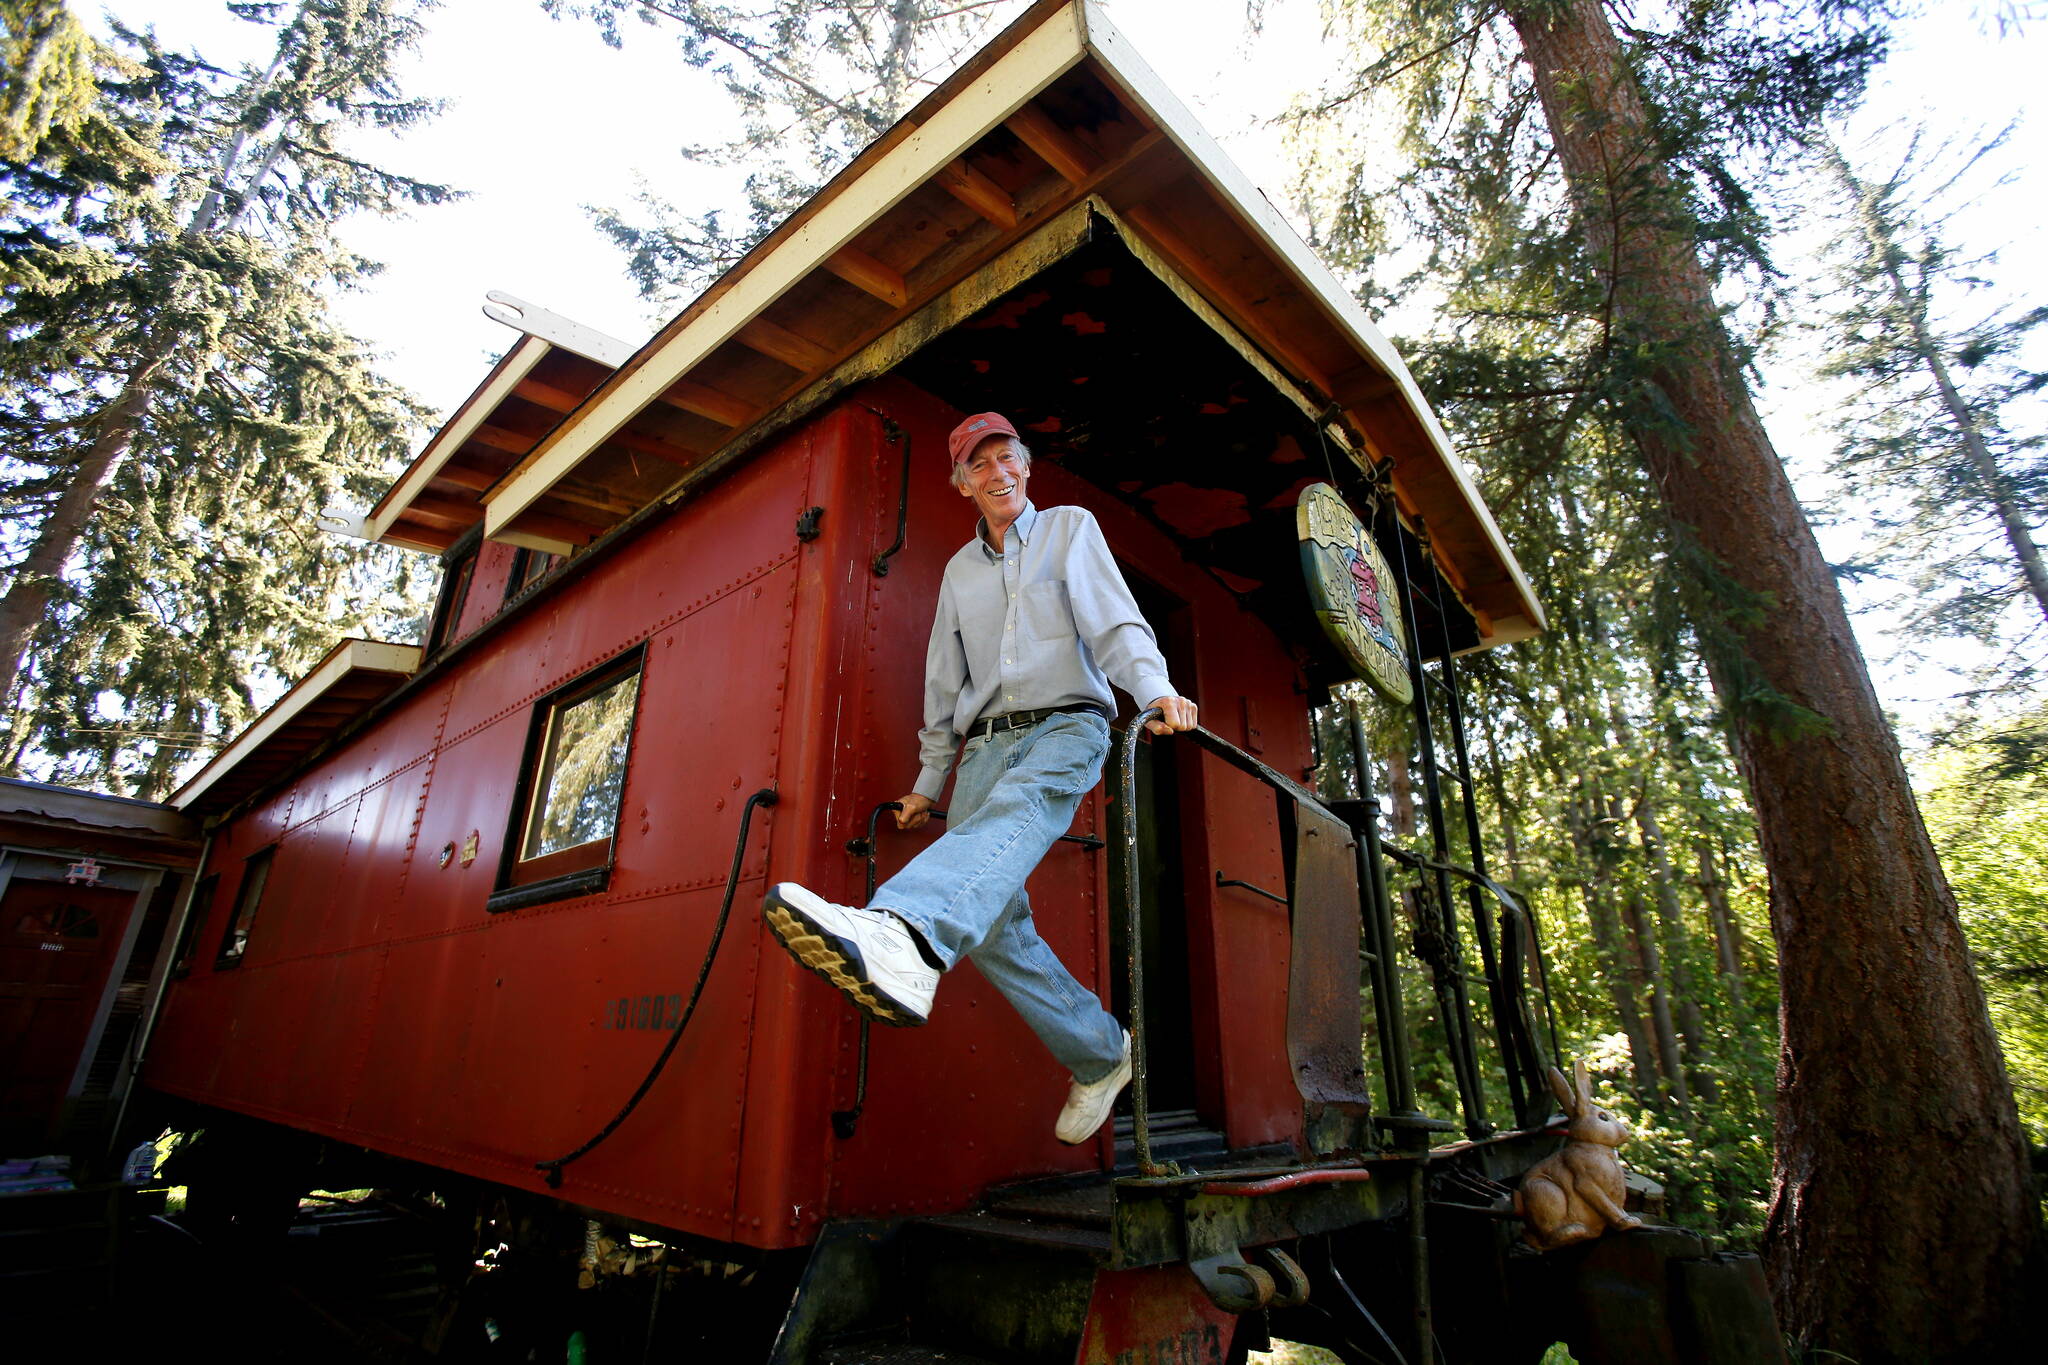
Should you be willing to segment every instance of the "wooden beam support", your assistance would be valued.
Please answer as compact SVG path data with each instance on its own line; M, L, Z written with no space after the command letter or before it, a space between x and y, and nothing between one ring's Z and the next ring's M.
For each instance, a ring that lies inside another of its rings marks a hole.
M522 456L534 448L540 437L527 435L488 423L478 425L470 434L468 439L476 444L515 455Z
M902 308L908 304L907 284L901 274L865 253L849 246L843 247L824 261L825 268L848 283L893 307Z
M521 514L508 529L517 532L525 532L548 541L578 546L586 544L602 529L580 521L536 510L530 509Z
M959 158L939 170L934 177L937 183L950 194L989 222L1004 230L1014 229L1018 221L1016 206L1010 194L986 175L972 167L964 158Z
M411 500L405 508L405 515L415 519L458 527L473 525L479 518L483 510L481 504L427 495L422 495Z
M407 520L402 512L384 533L383 542L424 549L434 552L444 552L460 537L458 531Z
M567 414L579 406L585 396L529 375L520 380L512 391L515 396L558 414Z
M1122 217L1151 239L1156 248L1227 316L1234 326L1295 371L1295 375L1313 385L1320 399L1327 399L1333 390L1327 374L1269 328L1260 328L1261 313L1240 294L1232 281L1170 225L1165 214L1149 205L1140 204L1120 209Z
M1006 121L1005 126L1064 179L1077 186L1086 182L1099 166L1101 159L1035 103L1025 105Z
M807 337L783 327L763 317L757 317L739 330L737 337L742 344L801 373L812 374L829 366L833 354Z
M700 383L685 379L676 381L660 395L661 400L671 405L707 418L724 426L738 428L750 422L756 413L755 405Z
M620 500L601 487L587 481L565 479L557 483L550 491L550 496L578 507L586 507L603 514L614 522L622 520L638 509L635 505Z
M448 483L467 491L479 493L486 491L496 483L500 475L493 472L455 463L450 461L434 472L433 480Z
M1331 396L1348 408L1362 408L1391 397L1398 401L1399 385L1393 378L1375 365L1361 363L1331 376Z
M683 468L692 467L703 458L705 452L627 429L622 429L608 436L603 445L640 454L646 454Z

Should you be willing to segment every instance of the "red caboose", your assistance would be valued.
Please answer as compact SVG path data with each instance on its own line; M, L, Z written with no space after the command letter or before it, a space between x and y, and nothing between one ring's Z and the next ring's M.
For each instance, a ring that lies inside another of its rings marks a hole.
M1546 1148L1515 945L1473 906L1496 1006L1513 1016L1497 1059L1514 1107L1504 1134L1485 1118L1475 1061L1459 1147L1432 1157L1405 1087L1391 923L1364 821L1338 819L1302 786L1315 765L1309 706L1359 669L1335 648L1303 585L1296 505L1309 484L1334 484L1398 560L1419 652L1442 659L1541 628L1527 584L1393 349L1086 2L1037 6L637 352L508 300L524 335L370 515L371 536L444 555L447 581L421 647L348 642L173 799L211 829L144 1081L225 1126L227 1114L405 1162L498 1200L563 1209L737 1263L789 1252L810 1274L780 1328L775 1359L805 1360L820 1332L891 1321L1028 1358L1097 1360L1164 1342L1241 1353L1240 1311L1297 1306L1310 1287L1297 1259L1260 1250L1403 1217L1402 1248L1423 1232L1422 1170L1433 1159L1504 1179ZM946 482L945 434L965 411L1007 411L1035 446L1034 500L1092 510L1210 733L1137 746L1030 884L1042 932L1078 976L1142 1028L1147 1062L1136 1124L1068 1149L1051 1132L1067 1079L974 971L949 975L926 1028L873 1031L762 932L763 887L790 878L852 903L920 844L874 817L915 775L923 658L941 566L972 532L972 514ZM1396 1333L1427 1322L1427 1276L1388 1278ZM1379 1076L1364 1072L1357 949L1365 935ZM1035 1285L1029 1294L988 1293L989 1274Z

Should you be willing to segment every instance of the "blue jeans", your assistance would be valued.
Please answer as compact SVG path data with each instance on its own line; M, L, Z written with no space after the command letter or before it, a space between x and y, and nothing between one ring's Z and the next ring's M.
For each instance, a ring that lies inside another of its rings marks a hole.
M948 969L965 956L1004 995L1060 1063L1086 1084L1114 1071L1122 1056L1122 1028L1094 995L1067 970L1036 930L1024 883L1056 840L1068 830L1080 800L1097 783L1108 750L1109 722L1092 713L1061 713L1033 726L966 740L956 772L945 834L877 890L870 906L890 911L917 929Z

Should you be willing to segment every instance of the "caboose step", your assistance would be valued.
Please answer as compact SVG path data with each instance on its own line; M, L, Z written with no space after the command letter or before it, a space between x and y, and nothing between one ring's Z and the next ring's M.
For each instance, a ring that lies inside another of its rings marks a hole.
M1204 1126L1193 1109L1151 1112L1148 1126L1148 1139L1154 1162L1199 1163L1213 1160L1228 1153L1228 1145L1222 1131ZM1118 1174L1134 1174L1137 1169L1134 1121L1129 1114L1119 1113L1114 1120L1115 1163Z

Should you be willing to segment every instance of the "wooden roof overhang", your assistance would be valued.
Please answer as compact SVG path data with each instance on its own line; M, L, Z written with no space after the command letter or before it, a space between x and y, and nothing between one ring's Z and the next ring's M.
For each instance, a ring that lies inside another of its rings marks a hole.
M485 313L524 333L435 433L366 518L368 540L441 553L485 519L481 495L513 468L565 415L575 410L631 354L631 345L494 290ZM559 501L573 503L582 487L573 477L555 494ZM607 516L621 504L612 495L593 494ZM614 440L631 443L631 425Z
M340 642L292 688L168 799L172 809L203 816L228 809L292 768L404 683L419 667L423 651L417 646L350 638Z
M571 551L738 459L848 381L880 373L878 353L901 358L1071 249L1081 215L1109 218L1146 265L1310 412L1335 415L1331 427L1359 467L1390 465L1395 500L1410 524L1426 523L1437 568L1473 614L1480 644L1503 643L1541 630L1544 616L1524 575L1400 357L1351 297L1140 60L1092 0L1047 0L1026 12L602 382L479 495L488 537L557 552Z

